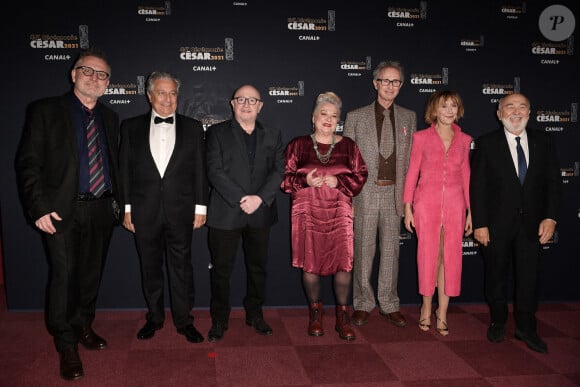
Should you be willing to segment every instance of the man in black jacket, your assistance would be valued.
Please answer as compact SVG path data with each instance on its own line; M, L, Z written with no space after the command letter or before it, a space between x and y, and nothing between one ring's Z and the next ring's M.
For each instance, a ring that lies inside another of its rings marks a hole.
M48 98L32 103L29 107L16 161L18 185L24 207L30 219L43 234L46 244L50 273L46 308L48 329L54 337L56 348L60 355L60 373L65 380L81 379L84 373L77 346L79 342L87 349L100 350L106 348L107 342L95 333L91 326L95 316L96 302L104 263L113 229L118 217L121 194L118 163L119 116L98 100L104 93L109 83L111 69L103 53L93 48L81 53L70 74L74 85L72 92L63 96Z

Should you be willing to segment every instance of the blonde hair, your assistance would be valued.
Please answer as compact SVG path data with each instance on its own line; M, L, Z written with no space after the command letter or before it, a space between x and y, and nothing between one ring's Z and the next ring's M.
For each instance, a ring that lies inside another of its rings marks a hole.
M330 91L319 94L316 99L313 111L313 115L317 112L321 105L325 103L329 103L333 105L337 108L339 116L342 106L342 102L339 96L333 92Z
M458 109L456 121L463 117L464 113L464 106L461 98L456 91L448 90L443 90L432 93L428 100L425 113L425 122L429 124L437 123L437 109L441 101L447 101L445 100L450 99L457 104Z

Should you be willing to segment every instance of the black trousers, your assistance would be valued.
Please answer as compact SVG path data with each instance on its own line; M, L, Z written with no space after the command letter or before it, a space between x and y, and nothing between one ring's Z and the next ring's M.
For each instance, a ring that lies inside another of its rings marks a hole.
M112 208L112 197L90 201L77 201L75 205L74 218L64 230L57 221L53 221L58 231L52 235L44 234L48 254L49 268L49 275L46 314L47 325L50 332L54 337L56 349L62 351L77 345L78 341L78 328L85 326L90 326L94 320L98 292L105 260L112 234L114 219Z
M508 315L508 275L510 271L510 264L514 274L514 316L517 328L526 333L536 333L536 314L538 303L538 281L540 266L540 248L538 236L533 237L525 233L520 223L515 222L509 232L497 233L490 229L490 242L487 247L483 248L485 264L485 295L490 307L491 322L500 323L506 323Z
M212 268L211 273L211 288L212 294L211 298L210 311L213 322L227 323L231 311L230 296L230 279L240 238L242 239L242 246L244 254L247 278L246 294L243 302L246 313L248 319L262 316L262 308L265 298L266 272L266 264L268 252L268 244L270 227L260 228L245 227L240 229L230 230L224 230L210 227L208 234Z
M164 300L164 260L167 271L171 313L174 324L177 329L193 323L193 317L191 313L194 303L194 286L191 250L193 224L174 224L166 220L164 213L160 211L155 221L144 225L135 225L135 240L141 264L142 284L144 296L148 307L147 320L156 325L162 325L165 319Z

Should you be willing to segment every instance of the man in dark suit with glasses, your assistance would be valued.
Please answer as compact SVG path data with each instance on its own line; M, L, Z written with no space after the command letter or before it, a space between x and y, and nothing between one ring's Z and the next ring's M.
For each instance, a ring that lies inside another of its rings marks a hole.
M265 300L266 266L270 228L277 220L276 196L284 174L284 156L280 130L264 126L257 119L263 104L257 89L249 84L237 88L231 100L233 119L211 126L207 132L207 150L208 176L211 188L207 224L209 228L209 245L211 256L211 308L212 325L208 335L208 341L221 340L227 327L231 309L230 298L230 279L240 238L242 239L247 273L247 288L244 304L246 315L246 324L253 327L258 334L271 335L273 330L264 319L262 308Z

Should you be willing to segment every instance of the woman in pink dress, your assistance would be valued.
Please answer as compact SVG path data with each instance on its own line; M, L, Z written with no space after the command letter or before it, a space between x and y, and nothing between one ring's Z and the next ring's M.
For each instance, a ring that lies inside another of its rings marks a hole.
M352 198L361 191L367 178L366 165L355 143L351 139L337 135L335 131L340 118L341 100L337 95L331 92L326 92L317 97L312 117L313 127L312 134L294 138L286 147L285 177L281 185L283 191L291 194L292 204L291 214L292 224L292 266L303 270L303 285L309 303L310 315L308 334L312 336L320 336L324 334L322 322L323 307L320 297L320 276L334 275L333 286L336 304L336 321L335 328L341 339L354 340L356 336L350 325L348 306L353 260L353 221Z
M405 215L404 220L406 229L411 232L416 229L418 241L417 257L419 292L422 296L422 303L419 321L419 328L424 331L429 331L433 295L437 286L438 300L438 308L435 312L437 331L444 336L448 335L447 314L450 297L460 295L462 263L462 238L472 233L472 226L469 197L469 182L470 176L469 157L471 137L463 132L456 122L464 113L463 103L458 93L451 91L438 91L431 95L427 104L425 119L431 126L414 134L408 171L406 177L404 191Z

